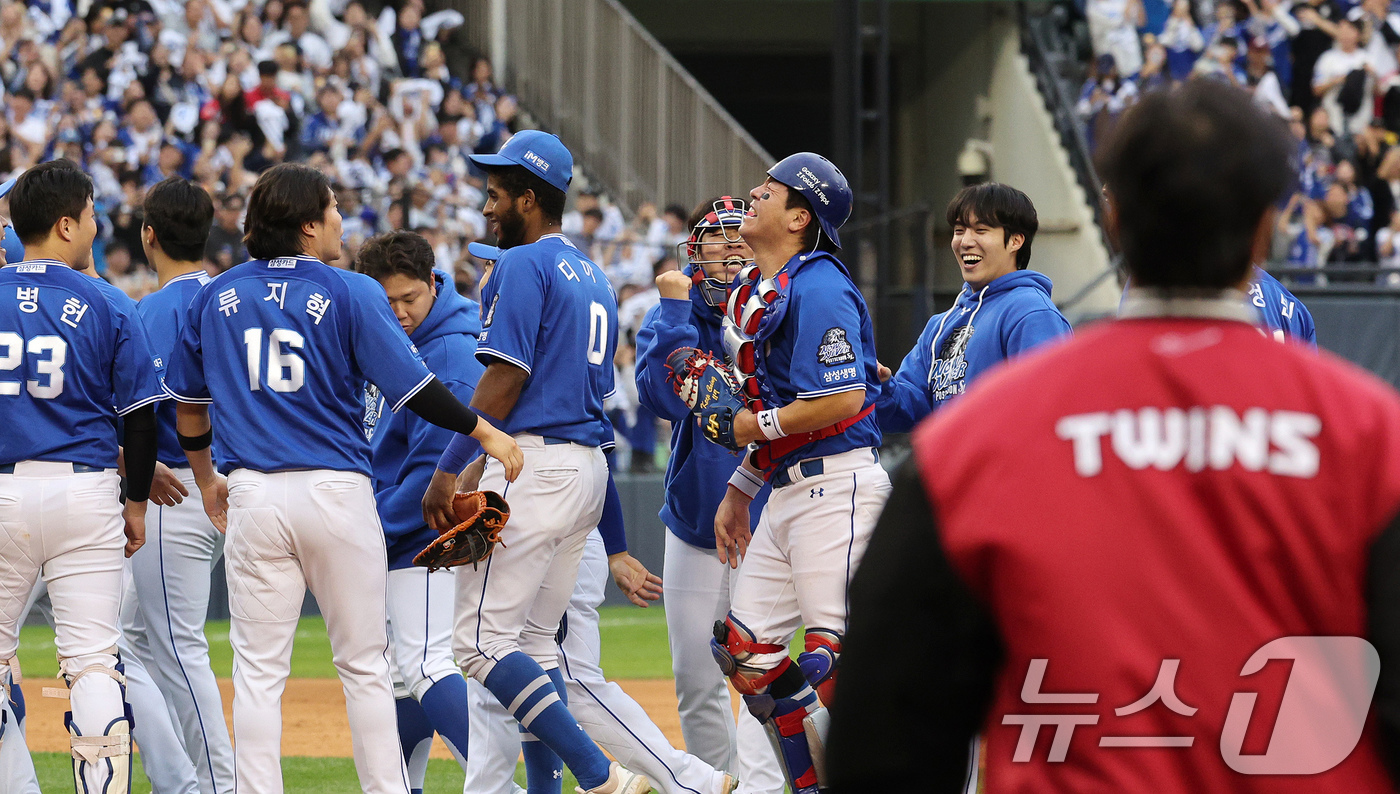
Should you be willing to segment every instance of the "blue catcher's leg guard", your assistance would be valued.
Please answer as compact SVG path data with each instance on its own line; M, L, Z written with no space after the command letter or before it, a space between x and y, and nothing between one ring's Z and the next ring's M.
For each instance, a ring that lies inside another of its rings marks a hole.
M712 650L723 671L742 695L748 710L766 728L786 778L794 794L817 794L825 786L824 747L828 718L826 710L802 670L783 656L774 668L766 670L751 663L753 655L782 652L785 646L756 642L751 631L731 615L725 621L716 623Z
M821 698L823 704L828 706L832 703L837 669L842 643L842 636L833 630L808 628L805 637L805 652L798 655L797 662L804 676Z

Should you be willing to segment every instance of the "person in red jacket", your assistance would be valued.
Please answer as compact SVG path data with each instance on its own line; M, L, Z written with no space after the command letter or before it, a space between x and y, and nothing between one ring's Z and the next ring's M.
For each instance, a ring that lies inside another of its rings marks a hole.
M1237 792L1389 792L1400 743L1400 396L1377 379L1326 353L1274 342L1257 331L1243 305L1251 268L1268 251L1277 200L1292 182L1287 132L1232 86L1197 80L1182 88L1147 95L1124 118L1099 153L1099 169L1109 187L1108 226L1120 242L1133 288L1118 319L1002 368L921 427L850 589L850 621L826 759L832 792L963 790L973 736L982 736L981 784L986 792L1164 793Z

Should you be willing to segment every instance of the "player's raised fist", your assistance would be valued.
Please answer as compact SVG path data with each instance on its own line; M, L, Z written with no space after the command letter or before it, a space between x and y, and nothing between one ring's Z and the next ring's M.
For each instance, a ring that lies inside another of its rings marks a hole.
M683 300L687 298L692 285L691 277L680 271L666 271L656 277L656 284L662 298Z

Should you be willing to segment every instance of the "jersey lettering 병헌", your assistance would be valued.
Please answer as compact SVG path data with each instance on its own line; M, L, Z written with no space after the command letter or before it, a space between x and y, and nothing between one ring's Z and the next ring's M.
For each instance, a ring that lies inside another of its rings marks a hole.
M0 435L0 464L39 459L115 469L118 455L116 417L164 398L152 353L133 301L113 288L110 293L101 287L110 286L54 260L33 260L0 267L0 414L5 417L6 431Z

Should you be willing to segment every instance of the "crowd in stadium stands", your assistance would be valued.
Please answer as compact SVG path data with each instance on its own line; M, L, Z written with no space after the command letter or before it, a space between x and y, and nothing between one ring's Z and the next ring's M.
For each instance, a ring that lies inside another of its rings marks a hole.
M1076 0L1086 19L1094 57L1076 107L1092 147L1141 94L1189 79L1216 79L1248 88L1257 102L1288 122L1299 144L1297 190L1281 208L1273 259L1298 268L1378 263L1381 269L1374 279L1400 285L1400 136L1400 4L1378 0Z
M464 75L447 66L461 48L463 16L453 10L426 13L422 0L124 0L74 3L69 0L0 0L0 80L5 110L0 120L0 180L38 162L66 156L94 177L100 232L93 253L100 274L138 299L157 286L139 240L144 191L174 173L198 181L214 198L216 217L205 258L212 274L245 261L241 224L247 193L259 172L279 162L300 160L330 176L344 220L346 255L337 265L352 267L359 245L378 232L404 228L418 231L432 243L439 268L453 273L459 291L474 297L484 263L471 258L466 243L489 237L483 214L484 176L466 156L497 150L512 133L528 125L515 99L495 82L490 60L477 57ZM629 223L602 195L581 190L564 222L564 232L605 268L619 294L623 339L619 347L619 385L631 385L631 340L647 309L658 301L653 273L676 266L676 244L686 238L687 207L642 205ZM650 469L656 431L624 388L614 404L615 416L634 443L638 468Z

